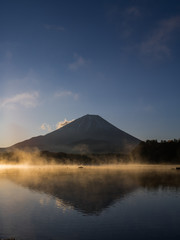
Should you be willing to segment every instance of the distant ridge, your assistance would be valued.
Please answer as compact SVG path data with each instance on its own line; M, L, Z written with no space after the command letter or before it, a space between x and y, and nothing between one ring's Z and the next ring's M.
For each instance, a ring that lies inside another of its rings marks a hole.
M124 153L132 150L140 141L140 140L119 129L108 122L101 117L97 115L92 115L88 114L81 117L66 125L59 129L47 134L43 136L37 136L14 145L7 149L12 149L16 148L21 149L30 148L37 148L40 150L44 150L54 152L81 153L117 153L122 152Z

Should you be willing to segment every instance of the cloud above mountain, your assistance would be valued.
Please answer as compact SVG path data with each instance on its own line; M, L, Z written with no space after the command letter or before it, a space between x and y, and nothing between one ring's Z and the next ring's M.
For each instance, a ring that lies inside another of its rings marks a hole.
M75 71L79 69L88 65L89 61L84 58L83 57L78 55L79 54L74 54L74 61L68 65L69 70Z
M161 58L164 56L169 56L171 53L171 48L169 43L170 41L173 37L180 27L180 16L176 16L171 18L170 18L159 22L154 30L145 41L143 41L141 45L141 49L142 53L146 55L150 55Z
M62 121L60 121L55 124L56 125L51 125L47 123L45 123L45 122L41 124L40 129L47 132L50 132L56 129L56 130L63 127L68 124L74 121L74 119L68 121L66 118Z
M37 106L38 102L39 93L36 91L32 92L26 92L14 95L14 96L9 97L5 98L0 101L0 108L10 108L12 109L18 107L16 106L21 106L27 108L33 108Z
M52 129L50 125L46 123L42 123L41 128L40 126L41 130L42 130L50 132L52 131Z
M74 119L69 121L65 118L64 121L61 121L56 124L56 129L58 129L74 121Z
M79 94L77 93L75 93L69 90L60 90L62 91L58 91L55 93L55 97L58 98L65 98L70 97L74 99L75 100L77 100L79 98Z

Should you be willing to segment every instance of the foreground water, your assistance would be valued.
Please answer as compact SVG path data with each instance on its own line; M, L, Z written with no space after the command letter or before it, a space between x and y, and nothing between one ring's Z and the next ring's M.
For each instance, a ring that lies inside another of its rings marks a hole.
M179 222L180 224L180 171L175 170L172 166L133 166L89 167L84 168L72 167L55 167L51 166L41 167L24 167L12 166L10 167L0 167L0 238L14 237L18 240L53 239L92 239L124 239L147 239L180 239Z

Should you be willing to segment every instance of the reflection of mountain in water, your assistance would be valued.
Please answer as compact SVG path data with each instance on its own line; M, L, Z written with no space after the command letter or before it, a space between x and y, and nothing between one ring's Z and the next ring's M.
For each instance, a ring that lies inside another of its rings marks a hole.
M110 206L115 202L125 197L134 191L141 187L146 188L149 190L153 189L153 190L161 188L180 188L180 174L177 172L172 170L166 171L158 171L154 170L148 171L125 170L89 169L74 169L70 168L62 169L58 168L44 169L36 168L31 170L31 169L24 170L20 169L8 170L6 175L10 180L30 189L40 192L43 192L51 195L57 198L66 205L71 206L77 210L87 214L97 214Z

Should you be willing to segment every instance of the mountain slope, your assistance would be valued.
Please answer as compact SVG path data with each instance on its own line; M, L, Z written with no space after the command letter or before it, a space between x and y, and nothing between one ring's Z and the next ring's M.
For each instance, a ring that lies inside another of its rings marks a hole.
M22 142L15 144L10 148L21 148L21 149L26 147L31 148L37 148L41 150L46 150L56 152L65 151L63 152L78 153L86 153L90 152L97 153L120 152L126 152L130 150L136 146L140 141L140 140L128 134L114 126L99 116L97 115L86 115L79 118L61 128L43 136L38 136Z

